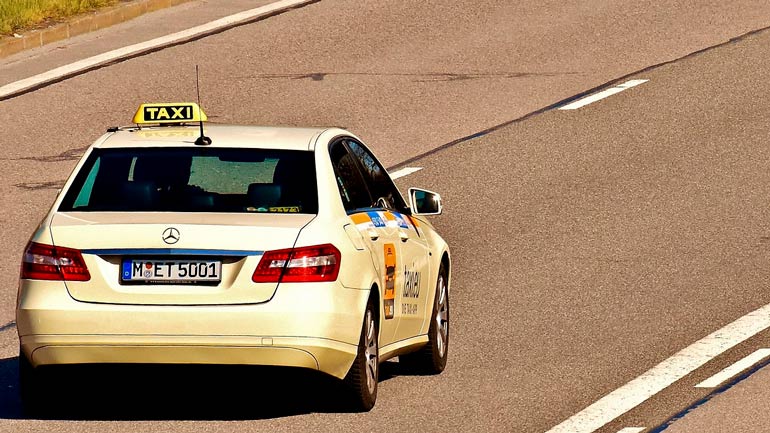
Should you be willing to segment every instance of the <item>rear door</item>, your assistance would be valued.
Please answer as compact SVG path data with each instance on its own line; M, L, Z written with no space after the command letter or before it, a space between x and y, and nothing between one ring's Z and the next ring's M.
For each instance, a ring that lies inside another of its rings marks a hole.
M383 299L383 316L381 321L380 338L381 346L393 342L397 331L399 316L395 302L399 263L399 235L397 227L389 223L385 213L376 204L370 192L356 157L351 153L346 140L338 140L330 146L330 155L342 202L353 225L360 231L371 255L375 267L380 277L380 293Z
M394 337L394 341L406 339L420 334L427 314L432 311L427 304L430 297L429 289L433 285L428 281L430 276L429 248L425 238L407 215L408 209L401 195L384 168L364 145L351 139L346 143L359 164L368 189L374 200L377 213L385 226L396 233L394 244L397 268L394 277L389 280L393 282L393 290L390 294L394 309L394 315L399 323Z

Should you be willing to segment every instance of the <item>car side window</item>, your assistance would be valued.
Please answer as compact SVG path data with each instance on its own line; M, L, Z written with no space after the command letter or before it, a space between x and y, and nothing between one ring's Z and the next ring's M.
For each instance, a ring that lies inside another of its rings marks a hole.
M330 156L341 198L345 209L349 211L361 208L371 207L372 200L366 185L357 166L354 158L347 149L342 141L338 141L332 145L330 152Z
M350 139L347 143L351 151L355 156L363 169L363 175L370 192L374 200L373 205L377 207L405 211L407 207L400 193L391 180L386 171L382 166L364 146Z

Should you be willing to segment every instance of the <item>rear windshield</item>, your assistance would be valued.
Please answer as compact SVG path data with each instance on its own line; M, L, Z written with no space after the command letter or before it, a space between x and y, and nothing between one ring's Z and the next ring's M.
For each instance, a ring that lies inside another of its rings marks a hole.
M123 149L94 149L66 193L59 211L132 211L282 213L317 213L318 203L315 170L312 151L205 148L127 148Z

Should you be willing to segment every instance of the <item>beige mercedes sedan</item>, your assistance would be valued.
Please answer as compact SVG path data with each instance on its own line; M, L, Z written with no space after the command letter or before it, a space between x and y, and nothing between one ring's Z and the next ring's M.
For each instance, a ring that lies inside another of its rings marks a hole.
M60 364L222 364L283 366L317 370L345 381L352 408L367 411L376 404L379 364L392 357L430 375L445 369L449 337L449 294L451 265L449 248L425 217L443 212L439 194L412 187L405 201L384 168L359 138L342 129L233 126L204 123L206 116L194 103L142 104L129 127L111 128L86 151L25 249L22 260L17 307L21 392L25 410L42 410L47 406L48 379Z

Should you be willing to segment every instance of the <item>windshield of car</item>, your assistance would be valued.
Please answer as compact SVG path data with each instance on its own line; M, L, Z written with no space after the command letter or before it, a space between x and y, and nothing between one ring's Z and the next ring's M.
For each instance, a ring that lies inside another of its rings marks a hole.
M219 148L115 148L111 149L94 149L76 176L58 211L133 211L277 213L317 213L318 207L317 189L313 153L308 151Z

